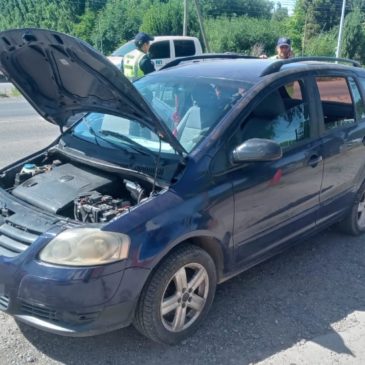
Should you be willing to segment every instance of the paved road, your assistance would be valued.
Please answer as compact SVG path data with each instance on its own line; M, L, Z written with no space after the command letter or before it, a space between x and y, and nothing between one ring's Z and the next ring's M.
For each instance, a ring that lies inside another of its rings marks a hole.
M52 142L59 133L59 128L42 119L26 101L22 98L0 98L0 166L4 166L11 162L16 160L47 145Z
M0 313L0 361L2 365L35 363L40 365L59 364L169 364L249 364L272 365L295 364L350 364L361 365L365 363L364 341L365 337L365 237L352 238L342 235L333 230L327 231L223 284L218 288L213 307L207 320L195 336L175 347L162 346L151 342L140 335L132 327L104 335L88 338L66 338L48 334L24 325L19 326L7 315ZM23 113L24 104L14 101L13 105L0 100L0 146L7 145L0 150L0 162L8 161L11 157L35 148L40 141L44 141L57 131L45 129L52 128L33 116L26 117ZM13 108L14 114L9 116L9 109Z

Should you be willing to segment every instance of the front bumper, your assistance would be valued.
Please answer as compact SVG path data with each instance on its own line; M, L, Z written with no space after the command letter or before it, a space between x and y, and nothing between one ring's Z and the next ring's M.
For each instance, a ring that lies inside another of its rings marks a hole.
M40 318L44 315L44 309L42 308L41 314L37 313L40 309L36 309L32 315L16 314L13 316L18 320L33 327L58 335L76 337L83 337L96 335L112 331L121 328L129 326L133 320L134 310L136 303L132 302L126 302L118 305L106 307L98 312L91 313L77 314L74 320L70 321L60 321L56 319L48 320ZM91 319L90 316L95 316L95 319ZM77 323L77 321L82 322L87 322L85 323Z
M104 267L84 268L61 268L42 265L36 262L17 268L16 262L0 256L0 310L11 315L20 321L42 330L65 336L89 336L107 332L130 325L134 317L134 312L140 293L151 270L140 268L119 269L118 264L108 265Z

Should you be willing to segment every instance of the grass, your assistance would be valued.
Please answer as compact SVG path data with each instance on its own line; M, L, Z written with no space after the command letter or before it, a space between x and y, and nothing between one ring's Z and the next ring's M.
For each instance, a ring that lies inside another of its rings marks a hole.
M11 87L10 89L6 89L5 91L1 91L0 94L0 98L14 97L18 97L22 95L21 94L15 87Z
M12 88L10 91L10 96L15 97L21 96L21 94L17 88L13 87Z

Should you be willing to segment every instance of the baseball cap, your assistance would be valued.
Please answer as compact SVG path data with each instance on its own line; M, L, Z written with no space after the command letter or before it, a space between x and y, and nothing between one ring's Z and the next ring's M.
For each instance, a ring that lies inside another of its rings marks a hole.
M280 37L282 38L279 38L277 42L277 46L286 46L291 47L291 41L290 39L285 37Z
M134 41L137 47L139 47L143 45L144 43L148 43L149 41L153 41L154 39L155 38L151 36L146 33L142 32L139 32L135 37Z

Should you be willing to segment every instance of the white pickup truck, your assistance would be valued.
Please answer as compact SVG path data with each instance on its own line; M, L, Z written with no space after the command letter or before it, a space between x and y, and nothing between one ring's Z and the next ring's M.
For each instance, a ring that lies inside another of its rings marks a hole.
M186 36L155 36L153 41L151 41L151 46L149 52L152 60L155 65L156 70L158 70L167 63L176 58L198 55L202 54L202 47L198 38ZM130 52L136 48L133 39L123 45L112 53L108 58L113 64L120 69L124 55Z

